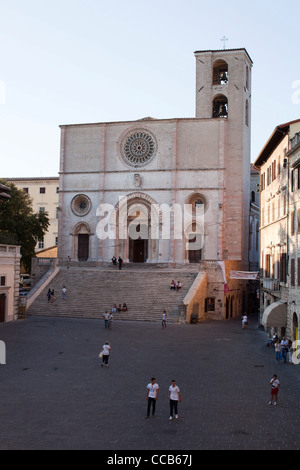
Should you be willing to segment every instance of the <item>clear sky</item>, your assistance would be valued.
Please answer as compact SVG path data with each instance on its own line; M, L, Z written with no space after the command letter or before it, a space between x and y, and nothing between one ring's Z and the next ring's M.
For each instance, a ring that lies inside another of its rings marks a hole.
M254 160L277 125L300 118L300 85L299 28L300 0L267 0L240 2L229 0L153 0L149 1L139 0L0 0L0 177L23 177L57 176L59 167L60 133L59 125L63 124L136 120L148 116L158 118L195 117L195 65L194 50L223 49L222 36L227 36L226 48L246 48L254 63L252 81L252 162Z

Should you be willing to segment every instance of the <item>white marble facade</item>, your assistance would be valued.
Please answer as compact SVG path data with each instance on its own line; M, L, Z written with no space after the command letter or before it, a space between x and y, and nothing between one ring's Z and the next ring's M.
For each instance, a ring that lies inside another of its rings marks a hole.
M112 256L122 257L124 261L153 263L180 264L196 263L202 260L218 261L229 260L238 263L238 267L246 266L248 257L249 209L250 123L251 101L251 75L252 61L245 49L195 52L196 66L196 117L185 119L162 119L146 118L132 122L117 122L65 125L61 126L61 140L58 257L62 262L69 257L74 261L83 261L102 264L111 261ZM177 223L171 218L169 239L162 239L162 219L159 209L162 204L184 208L184 203L204 207L204 228L183 219L181 240ZM103 204L114 206L116 218L113 227L117 232L116 237L99 240L99 225ZM202 248L191 253L184 235L201 231ZM136 232L139 228L143 236L133 241L130 236L121 238L130 226ZM127 196L127 214L120 210L120 197ZM156 238L149 236L156 226L158 233Z

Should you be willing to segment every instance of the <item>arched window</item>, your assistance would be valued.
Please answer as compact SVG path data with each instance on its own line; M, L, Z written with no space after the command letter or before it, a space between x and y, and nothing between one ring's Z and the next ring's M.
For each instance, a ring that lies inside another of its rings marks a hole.
M259 223L257 220L256 225L256 251L258 251L259 247Z
M292 322L293 326L293 340L296 341L294 340L298 340L300 339L296 336L298 336L297 334L299 325L298 322L298 317L296 313L295 311L293 314L293 318Z
M246 68L246 89L249 90L249 69L247 65Z
M228 83L228 64L223 60L218 60L214 63L213 68L213 85L223 85Z
M246 100L245 107L245 122L246 126L249 126L249 105L248 100Z
M212 118L227 118L228 116L228 101L225 95L218 95L214 98L213 103Z
M206 198L203 194L199 193L194 193L190 195L185 203L192 206L192 212L194 216L196 212L196 208L199 207L199 208L203 207L203 211L206 212L208 208L208 203Z

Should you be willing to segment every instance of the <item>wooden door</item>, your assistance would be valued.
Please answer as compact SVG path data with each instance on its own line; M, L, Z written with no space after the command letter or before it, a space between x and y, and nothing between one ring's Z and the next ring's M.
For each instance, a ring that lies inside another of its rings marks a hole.
M148 256L148 240L140 239L134 240L130 239L129 243L129 258L131 262L138 263L144 263L146 260Z
M192 263L199 263L201 260L202 255L202 251L201 249L197 250L194 250L190 249L188 253L189 253L189 262ZM196 237L198 236L193 237L195 238L191 238L190 237L189 242L193 247L192 243L193 245L196 241Z
M79 234L78 237L78 260L81 261L87 261L89 257L89 235L87 234Z
M6 296L5 294L1 294L0 297L0 322L4 322L5 320L5 312L6 300Z

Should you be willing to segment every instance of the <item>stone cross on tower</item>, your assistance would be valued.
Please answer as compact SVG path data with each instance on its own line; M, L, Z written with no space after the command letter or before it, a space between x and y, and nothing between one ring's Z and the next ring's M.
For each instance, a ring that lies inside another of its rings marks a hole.
M228 38L226 38L225 34L222 39L221 37L221 41L223 42L223 47L225 51L226 46L225 48L226 41L228 41Z

